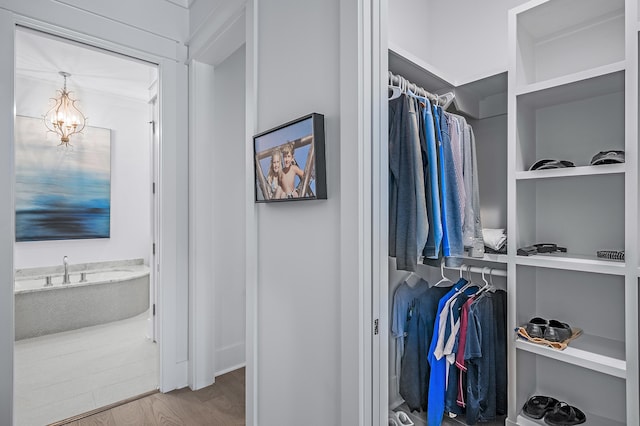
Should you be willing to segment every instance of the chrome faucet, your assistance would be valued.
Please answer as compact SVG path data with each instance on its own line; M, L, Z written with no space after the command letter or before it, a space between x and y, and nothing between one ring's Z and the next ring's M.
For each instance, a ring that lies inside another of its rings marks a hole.
M63 284L68 284L70 283L68 269L68 257L66 256L63 257L64 273L63 280Z

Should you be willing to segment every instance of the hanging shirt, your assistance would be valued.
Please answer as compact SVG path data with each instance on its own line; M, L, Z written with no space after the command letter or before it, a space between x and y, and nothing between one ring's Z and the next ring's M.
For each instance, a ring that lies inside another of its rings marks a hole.
M422 255L429 258L437 259L439 255L442 238L442 224L440 204L440 186L439 182L437 144L436 139L434 119L431 103L427 98L415 96L422 103L419 109L422 115L421 125L423 137L420 141L424 143L423 150L423 159L425 190L428 223L429 222L427 241L423 251Z
M465 207L467 199L463 173L463 144L464 144L462 127L460 121L461 117L446 112L445 116L446 116L450 131L450 140L452 156L453 174L456 183L455 188L456 190L455 195L457 198L457 209L456 214L461 218L460 223L462 224L464 220Z
M416 250L414 255L417 259L422 253L427 241L429 226L427 211L423 158L422 141L424 136L420 124L422 121L422 116L419 110L418 100L413 97L409 97L410 103L410 108L409 112L411 131L416 137L409 140L415 161L413 166L415 186L414 186L416 202Z
M467 372L466 364L464 359L465 355L465 348L468 325L468 313L470 306L473 302L475 297L470 297L462 306L460 317L460 324L459 337L457 345L454 349L456 353L456 359L455 363L459 371L457 398L456 402L458 406L462 407L466 406L465 398L466 394L466 370Z
M464 159L463 166L465 191L467 195L467 200L465 207L463 230L463 240L464 246L470 248L470 254L475 257L482 257L484 254L484 243L480 213L479 188L477 161L477 153L476 149L475 138L472 127L465 122L464 127Z
M405 341L405 349L402 358L399 389L401 395L411 410L427 409L428 388L430 379L430 368L427 358L427 349L433 334L437 308L439 301L450 289L445 287L431 287L420 295L415 304L407 324L407 331Z
M419 136L415 116L415 110L406 94L389 101L389 247L389 255L395 257L397 268L402 270L415 271L418 257L418 235L419 231L417 221L418 204L416 185L423 185L416 178L415 167L421 167L419 143Z
M439 361L434 354L439 337L438 332L440 328L440 315L446 303L461 288L468 282L464 279L460 279L439 301L434 324L434 333L431 339L431 343L429 347L427 359L431 368L429 382L427 416L428 426L436 426L440 425L444 414L446 377L446 360L442 357Z
M467 385L466 416L467 424L473 425L479 422L486 422L494 420L496 416L496 358L494 312L493 303L493 294L489 292L484 292L476 299L469 309L468 318L467 340L465 346L465 358L467 369Z

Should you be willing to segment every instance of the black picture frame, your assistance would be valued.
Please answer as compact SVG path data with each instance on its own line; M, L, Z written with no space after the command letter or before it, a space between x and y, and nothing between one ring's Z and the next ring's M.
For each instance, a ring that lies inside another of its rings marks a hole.
M325 147L324 114L312 113L253 136L255 183L255 203L273 203L282 202L327 199L326 180Z

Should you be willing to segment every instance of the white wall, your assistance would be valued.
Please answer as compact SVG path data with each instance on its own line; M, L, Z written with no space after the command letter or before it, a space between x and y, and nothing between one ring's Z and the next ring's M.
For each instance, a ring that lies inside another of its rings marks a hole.
M311 112L325 114L328 199L324 201L302 201L290 203L258 205L257 355L258 411L256 418L259 425L337 425L341 423L341 334L343 326L340 318L341 294L340 271L340 139L339 36L336 30L340 21L339 1L300 2L295 0L278 0L258 3L257 54L257 91L258 131L266 130Z
M245 201L244 167L245 142L245 48L241 47L214 70L213 156L212 160L213 215L213 265L215 332L215 374L228 371L243 364L245 360Z
M430 59L430 49L431 43L427 36L428 27L437 24L426 19L431 16L429 8L430 1L420 0L393 0L388 2L388 40L390 47L395 45L426 61Z
M15 267L19 269L31 267L61 265L63 255L68 257L71 264L102 261L141 258L148 264L151 240L151 183L150 168L151 160L148 104L141 100L121 97L98 91L94 88L70 88L80 101L81 109L89 119L87 125L111 129L111 236L107 239L65 240L15 243L14 256ZM39 118L46 111L49 99L60 88L52 83L19 76L16 80L16 115ZM52 151L57 148L52 144Z
M437 68L450 83L458 85L480 78L506 71L508 62L507 53L507 14L508 10L526 2L528 0L498 0L486 1L464 0L426 0L395 0L389 2L389 42L396 45Z

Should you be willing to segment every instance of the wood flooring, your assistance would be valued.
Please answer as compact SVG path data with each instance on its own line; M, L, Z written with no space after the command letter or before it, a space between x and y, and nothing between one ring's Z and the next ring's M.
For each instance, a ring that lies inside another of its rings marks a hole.
M144 397L74 421L58 423L55 425L82 426L184 426L227 426L245 425L245 370L242 368L217 377L216 382L212 385L197 391L192 391L188 388L181 389L164 394L156 393Z

